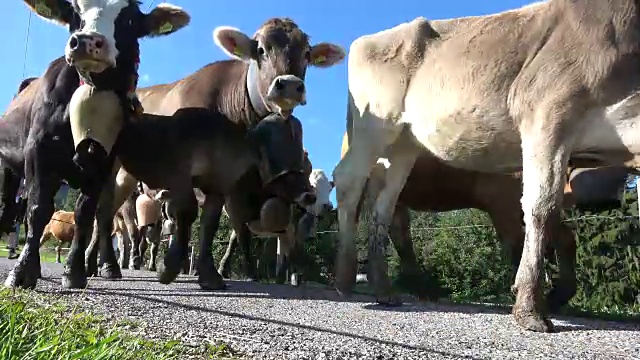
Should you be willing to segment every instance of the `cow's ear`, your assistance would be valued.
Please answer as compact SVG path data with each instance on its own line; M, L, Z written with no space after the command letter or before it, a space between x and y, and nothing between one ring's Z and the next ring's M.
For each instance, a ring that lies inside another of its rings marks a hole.
M332 179L330 182L329 180L330 187L333 189L335 187L335 183Z
M345 50L340 46L335 44L327 43L321 43L311 47L309 63L313 66L324 68L330 67L342 61L346 55Z
M179 7L166 3L161 3L148 14L145 15L144 30L140 37L151 36L151 37L169 35L187 26L190 22L190 15Z
M72 19L74 10L69 2L65 0L24 0L25 4L35 13L44 19L55 23L62 26L68 26Z
M239 59L247 62L254 58L257 51L257 43L242 32L239 29L227 26L218 26L213 32L214 42L228 55L233 58Z

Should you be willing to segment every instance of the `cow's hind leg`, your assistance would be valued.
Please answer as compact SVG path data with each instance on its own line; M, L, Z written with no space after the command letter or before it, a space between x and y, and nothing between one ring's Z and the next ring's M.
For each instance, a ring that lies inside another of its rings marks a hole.
M252 234L247 225L242 223L238 231L236 231L237 235L238 245L242 253L244 261L244 272L247 276L247 280L251 281L255 281L259 280L259 274L256 267L256 260L253 254L251 246Z
M115 252L111 235L113 232L113 219L115 215L114 202L115 174L106 173L105 175L107 178L101 190L99 197L99 202L96 214L97 232L100 251L99 274L102 278L109 279L118 279L122 278L121 270ZM93 226L89 228L93 231Z
M218 272L212 257L212 244L219 226L220 219L225 201L224 197L217 194L207 193L203 208L202 215L203 222L201 223L199 236L200 238L200 255L198 259L198 270L199 268L198 281L201 288L207 290L216 290L225 288L225 284L222 277Z
M548 136L539 130L523 134L522 140L523 168L523 193L521 201L524 215L525 229L525 238L522 255L512 290L516 293L516 300L513 310L513 314L518 324L526 329L539 332L549 332L553 330L553 325L547 316L543 297L542 284L543 264L546 248L552 234L553 229L559 226L564 175L568 159L568 151L552 136Z
M387 143L383 132L377 129L357 128L353 135L353 139L347 152L333 171L333 176L335 184L338 213L339 233L339 243L336 262L336 275L335 284L336 288L341 295L347 297L351 295L356 280L357 264L357 257L355 240L357 229L357 217L360 200L367 180L373 166L378 158L382 156Z
M41 151L28 151L25 163L26 184L28 192L27 207L27 225L29 230L26 235L26 243L16 263L10 272L4 284L8 287L34 288L41 271L40 266L39 244L44 229L54 212L54 206L53 199L60 183L59 179L45 167L52 165L47 163L46 155Z
M559 311L561 307L567 304L575 294L577 290L576 267L576 241L572 229L563 223L559 223L554 234L552 247L555 251L557 257L558 269L559 269L558 278L553 282L551 290L547 296L547 305L550 312L555 313Z
M158 252L160 239L160 235L159 222L147 225L145 230L143 239L141 241L141 246L142 248L142 243L149 244L149 264L148 269L151 271L156 271L157 256ZM141 249L140 253L144 255L144 251Z
M180 189L171 189L171 199L168 200L169 205L167 207L171 213L170 216L176 220L176 239L171 242L167 253L164 259L164 269L158 276L160 282L164 284L168 284L174 281L180 273L183 267L184 262L188 256L188 246L190 238L191 226L197 217L198 205L196 198L191 187L184 189L181 186ZM203 214L202 219L206 220ZM203 253L201 248L201 255Z
M399 285L417 296L421 299L437 299L437 294L432 294L433 289L429 289L429 284L425 279L425 275L418 263L414 249L410 232L410 215L409 208L403 205L398 204L395 209L389 231L391 239L398 254L400 265Z

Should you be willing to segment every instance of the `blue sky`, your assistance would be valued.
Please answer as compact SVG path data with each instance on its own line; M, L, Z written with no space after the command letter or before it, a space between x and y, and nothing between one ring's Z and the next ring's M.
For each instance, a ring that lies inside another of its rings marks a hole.
M341 45L348 51L351 42L360 36L377 32L421 16L431 19L487 14L521 6L533 1L527 0L481 1L475 0L434 1L414 0L396 2L373 0L325 0L321 1L289 0L256 0L242 1L220 0L174 0L169 2L188 11L192 18L190 25L176 33L166 37L141 40L140 87L175 81L192 73L208 63L228 57L213 43L212 32L217 25L235 26L250 36L267 18L281 16L291 17L311 38L312 43L328 41ZM23 77L39 76L52 60L62 55L69 34L65 28L32 16L25 63L24 58L30 12L21 0L3 0L5 15L0 26L5 52L0 69L0 113L5 110ZM295 114L303 122L305 146L309 151L314 168L323 168L329 176L339 160L341 142L345 127L345 116L347 92L347 70L345 62L328 69L311 68L307 73L307 105L297 109ZM141 8L146 12L151 1L145 0ZM331 197L335 205L335 191Z

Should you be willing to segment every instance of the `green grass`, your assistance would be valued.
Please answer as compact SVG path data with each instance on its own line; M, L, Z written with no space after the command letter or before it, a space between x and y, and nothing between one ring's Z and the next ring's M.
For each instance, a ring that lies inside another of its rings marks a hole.
M55 246L55 240L52 239L44 244L40 250L40 254L41 262L47 262L54 263L56 258L56 252L51 248ZM0 257L8 257L8 249L6 248L7 242L6 237L1 239L0 240ZM61 257L64 263L67 254L67 250L62 250ZM22 238L19 242L19 246L18 255L20 251L24 246Z
M119 322L107 321L101 317L78 312L60 300L54 300L49 296L27 291L3 289L0 293L0 358L4 360L22 359L45 360L61 359L68 360L84 359L99 360L106 359L121 360L181 359L190 358L205 359L239 358L226 344L203 344L198 347L186 346L178 340L160 342L143 339L130 334L138 325L128 319Z

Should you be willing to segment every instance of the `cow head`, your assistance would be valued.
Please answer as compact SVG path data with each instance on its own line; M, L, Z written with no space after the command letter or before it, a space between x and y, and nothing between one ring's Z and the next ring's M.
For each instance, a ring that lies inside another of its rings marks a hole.
M329 198L330 194L334 187L334 182L330 180L322 169L313 169L309 177L309 180L316 196L316 202L312 205L305 207L306 211L317 217L322 215L327 212L332 210L333 206Z
M140 2L133 0L70 0L24 0L31 10L40 16L57 24L68 27L70 35L65 48L65 58L68 63L75 66L81 73L99 74L110 68L124 67L124 71L135 71L139 55L139 37L168 35L186 26L190 20L190 16L184 11L170 4L160 4L147 15L140 10Z
M299 120L293 116L284 117L278 114L270 114L249 131L247 137L256 155L260 175L267 193L277 196L289 203L298 203L302 208L316 203L316 197L310 184L308 174L305 173L305 159L302 144L302 126Z
M295 22L287 18L272 18L265 22L256 32L252 39L236 28L225 26L217 27L213 33L215 43L223 49L229 56L249 63L247 78L247 89L254 109L262 116L270 112L277 112L285 116L289 115L297 105L306 105L306 92L304 82L307 66L314 66L324 68L332 66L343 60L345 56L345 51L341 46L329 43L322 43L311 46L307 35L298 26Z

